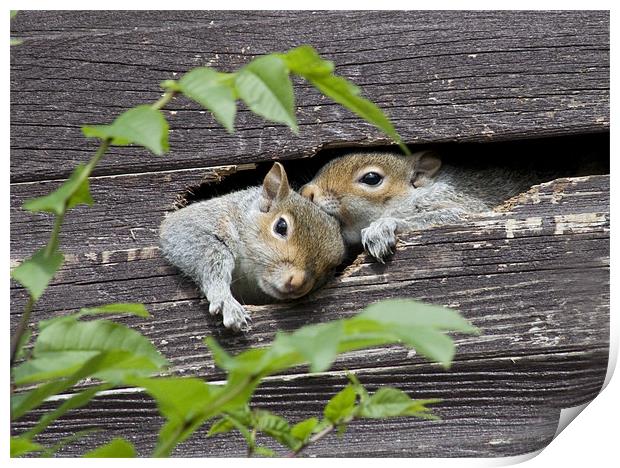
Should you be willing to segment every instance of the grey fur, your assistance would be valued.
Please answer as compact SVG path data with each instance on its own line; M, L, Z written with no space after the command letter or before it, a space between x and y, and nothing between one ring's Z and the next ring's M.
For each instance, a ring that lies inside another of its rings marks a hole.
M383 263L387 257L393 253L397 238L397 233L412 230L424 229L432 226L455 223L472 214L488 211L508 199L530 188L533 184L541 182L541 175L527 170L517 171L494 167L478 169L464 168L445 164L430 177L420 176L416 167L423 155L438 156L431 152L420 152L410 156L385 153L369 153L351 154L333 160L325 166L306 187L314 191L314 201L326 211L340 220L343 237L348 245L362 245L368 253ZM373 194L358 195L347 189L356 183L354 175L365 165L381 168L404 179L399 181L404 188L387 200L373 199Z
M224 326L237 330L249 329L250 318L240 301L256 304L286 299L278 296L281 279L296 268L305 272L315 285L343 259L344 247L337 222L298 194L288 188L284 173L285 195L278 195L279 199L266 201L267 196L261 185L190 205L167 216L160 226L160 243L165 257L198 284L209 302L209 313L214 314L222 313ZM270 216L278 217L281 213L289 217L295 228L291 239L279 240L260 232L261 221ZM301 249L293 249L298 245L303 245Z

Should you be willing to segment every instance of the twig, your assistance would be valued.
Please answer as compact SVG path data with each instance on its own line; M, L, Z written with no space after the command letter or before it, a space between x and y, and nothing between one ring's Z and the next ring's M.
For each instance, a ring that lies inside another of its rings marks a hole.
M288 453L285 457L290 458L295 457L307 447L312 444L322 439L333 431L336 427L335 425L331 424L313 436L306 442L297 449Z

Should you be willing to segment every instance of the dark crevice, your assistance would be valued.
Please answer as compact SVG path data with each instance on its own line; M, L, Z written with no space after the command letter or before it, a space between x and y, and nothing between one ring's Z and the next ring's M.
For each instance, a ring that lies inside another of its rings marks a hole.
M565 136L513 141L486 143L442 143L431 145L409 145L412 152L431 147L439 151L445 163L471 167L506 167L519 171L525 167L534 168L539 172L562 173L563 177L609 173L609 132L584 135ZM254 164L237 166L236 172L228 173L218 173L217 180L210 180L188 188L185 193L180 194L176 207L182 207L197 201L208 199L260 184L274 161L265 161ZM384 151L401 153L396 145L363 145L332 147L328 144L313 156L281 161L285 168L291 185L296 189L311 180L321 167L333 158L352 152L365 152Z

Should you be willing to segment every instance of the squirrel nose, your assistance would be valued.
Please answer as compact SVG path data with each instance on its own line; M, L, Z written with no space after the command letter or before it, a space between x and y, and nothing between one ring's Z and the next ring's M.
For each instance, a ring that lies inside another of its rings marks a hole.
M305 285L307 278L305 271L295 271L289 275L284 284L284 288L287 292L291 293L295 292L299 290Z
M316 203L315 199L319 197L321 192L319 187L317 185L313 184L306 184L306 185L302 187L300 194L304 197L308 198L311 202L315 202Z

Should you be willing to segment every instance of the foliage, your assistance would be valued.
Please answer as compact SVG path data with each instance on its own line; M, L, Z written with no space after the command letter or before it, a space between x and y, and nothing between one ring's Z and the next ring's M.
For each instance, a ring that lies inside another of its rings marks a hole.
M27 201L23 208L32 212L45 212L56 216L48 244L16 267L10 275L29 292L29 298L11 344L12 385L11 418L14 422L52 397L70 390L87 379L91 385L79 387L52 410L44 413L32 429L11 438L11 456L38 453L48 456L92 430L78 432L46 448L33 439L66 412L87 405L98 393L120 386L142 387L155 401L164 420L153 456L166 456L204 424L214 419L209 436L238 429L248 443L248 454L271 456L274 451L255 442L258 432L272 438L295 454L335 429L342 432L353 419L410 416L430 419L434 417L426 406L438 400L413 400L401 390L385 387L370 394L351 374L349 384L327 403L322 419L311 417L292 425L281 417L264 410L249 407L251 397L264 377L307 363L313 373L329 369L339 353L388 344L400 344L414 349L429 359L449 367L455 348L444 332L476 333L475 329L454 311L404 300L398 300L372 305L355 317L304 327L292 333L278 333L269 347L249 349L235 356L230 355L211 338L206 340L217 366L228 374L225 385L214 385L200 379L156 376L166 371L168 362L146 337L124 325L96 316L110 314L130 314L140 317L149 317L144 305L128 303L96 306L38 323L38 334L31 349L26 349L30 334L28 323L35 305L64 261L58 238L66 212L75 206L94 204L87 179L110 146L139 145L160 156L168 150L168 123L160 110L180 93L197 102L212 112L217 121L233 133L238 99L255 113L269 120L287 125L296 133L298 129L291 75L302 77L324 94L378 127L409 153L392 125L379 108L360 96L360 89L334 73L334 64L324 60L309 45L257 58L235 73L224 73L205 67L191 70L178 81L168 80L161 83L165 94L153 105L141 105L125 111L110 124L85 126L82 130L85 136L100 139L99 148L89 164L77 166L67 181L49 195ZM87 453L87 457L134 457L137 453L130 442L117 438Z

